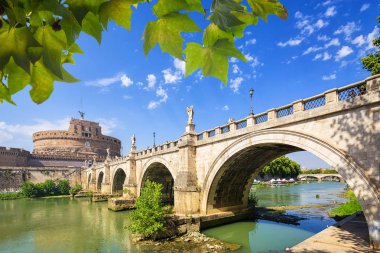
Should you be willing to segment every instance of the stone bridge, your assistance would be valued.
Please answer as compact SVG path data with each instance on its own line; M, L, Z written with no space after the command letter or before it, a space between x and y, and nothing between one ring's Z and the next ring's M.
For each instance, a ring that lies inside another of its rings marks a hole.
M163 183L165 197L174 204L174 209L177 214L208 215L224 212L236 212L247 208L249 190L253 181L265 164L282 155L303 150L310 152L323 160L336 170L353 190L360 202L369 225L369 232L373 246L380 247L380 87L380 74L344 87L333 89L309 98L296 101L290 104L239 120L231 120L226 124L206 131L196 132L191 113L184 134L177 140L137 152L134 141L129 155L114 159L107 159L104 164L98 164L87 170L87 177L84 187L104 193L122 192L125 188L130 195L139 196L142 187L147 179Z
M303 179L308 180L308 179L320 181L329 180L337 181L342 182L344 181L343 177L339 174L299 174L297 178L298 180L302 180Z

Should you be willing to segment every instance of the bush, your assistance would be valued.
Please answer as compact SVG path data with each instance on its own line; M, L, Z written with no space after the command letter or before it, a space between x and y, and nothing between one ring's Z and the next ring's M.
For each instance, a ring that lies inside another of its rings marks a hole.
M32 197L37 197L39 194L38 187L37 189L36 185L31 182L27 181L23 183L21 187L21 192L25 197L34 198Z
M70 190L70 185L68 180L64 179L58 181L57 186L58 194L63 195L68 195Z
M352 191L353 190L349 190L345 192L345 197L348 198L348 202L344 203L341 205L333 209L329 212L328 213L329 216L337 220L339 220L354 214L362 210L362 209L359 202L356 197Z
M46 180L45 182L41 183L37 183L36 185L37 187L40 192L40 196L50 196L57 195L58 192L57 187L53 180Z
M248 206L251 207L255 207L257 206L259 201L256 195L255 191L254 191L251 189L249 193L248 202Z
M0 200L9 200L23 198L24 196L20 193L0 193Z
M164 216L171 213L171 209L170 209L162 204L162 192L163 186L161 184L147 180L144 187L141 191L141 195L136 201L136 209L132 212L131 217L131 224L129 227L132 232L140 234L146 238L152 238L155 234L159 232L163 232L166 230L164 225L165 221Z
M77 194L82 190L82 186L79 184L77 184L73 186L69 191L70 195L74 196L73 197Z

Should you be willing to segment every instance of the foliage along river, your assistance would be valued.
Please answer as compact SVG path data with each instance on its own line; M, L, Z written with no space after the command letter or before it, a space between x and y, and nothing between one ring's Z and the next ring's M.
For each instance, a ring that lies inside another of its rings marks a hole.
M115 213L107 210L107 203L91 203L85 199L56 198L58 199L25 199L0 201L0 252L139 252L138 246L133 245L129 239L130 232L123 228L129 224L128 218L129 212L121 212ZM206 235L234 243L238 243L243 246L236 252L274 252L281 251L300 242L335 222L324 214L325 210L321 211L309 209L310 210L294 210L288 213L304 216L308 219L301 221L300 226L287 225L261 220L254 222L239 222L205 230ZM345 202L338 195L344 191L345 184L332 182L322 182L272 188L256 188L256 194L259 199L259 205L270 206L285 205L323 204L333 202ZM320 195L319 199L315 198L316 194Z

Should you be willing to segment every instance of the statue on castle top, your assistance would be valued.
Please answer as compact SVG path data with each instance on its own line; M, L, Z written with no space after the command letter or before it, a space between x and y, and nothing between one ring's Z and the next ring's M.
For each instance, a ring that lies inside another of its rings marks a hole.
M189 106L191 107L187 107L187 110L186 108L188 116L188 120L187 124L189 125L193 124L193 119L194 113L193 106Z
M85 113L81 111L78 111L82 120L84 120L84 117Z

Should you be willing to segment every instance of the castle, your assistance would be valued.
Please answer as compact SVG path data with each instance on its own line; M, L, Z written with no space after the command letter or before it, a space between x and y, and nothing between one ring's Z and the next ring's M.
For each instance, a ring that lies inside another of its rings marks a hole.
M0 147L0 166L21 167L45 167L49 166L56 167L76 166L80 167L84 165L84 160L92 160L103 161L108 156L120 156L121 141L113 137L103 135L99 123L82 119L71 119L68 131L54 130L37 132L33 134L33 138L34 148L32 153L22 149Z

